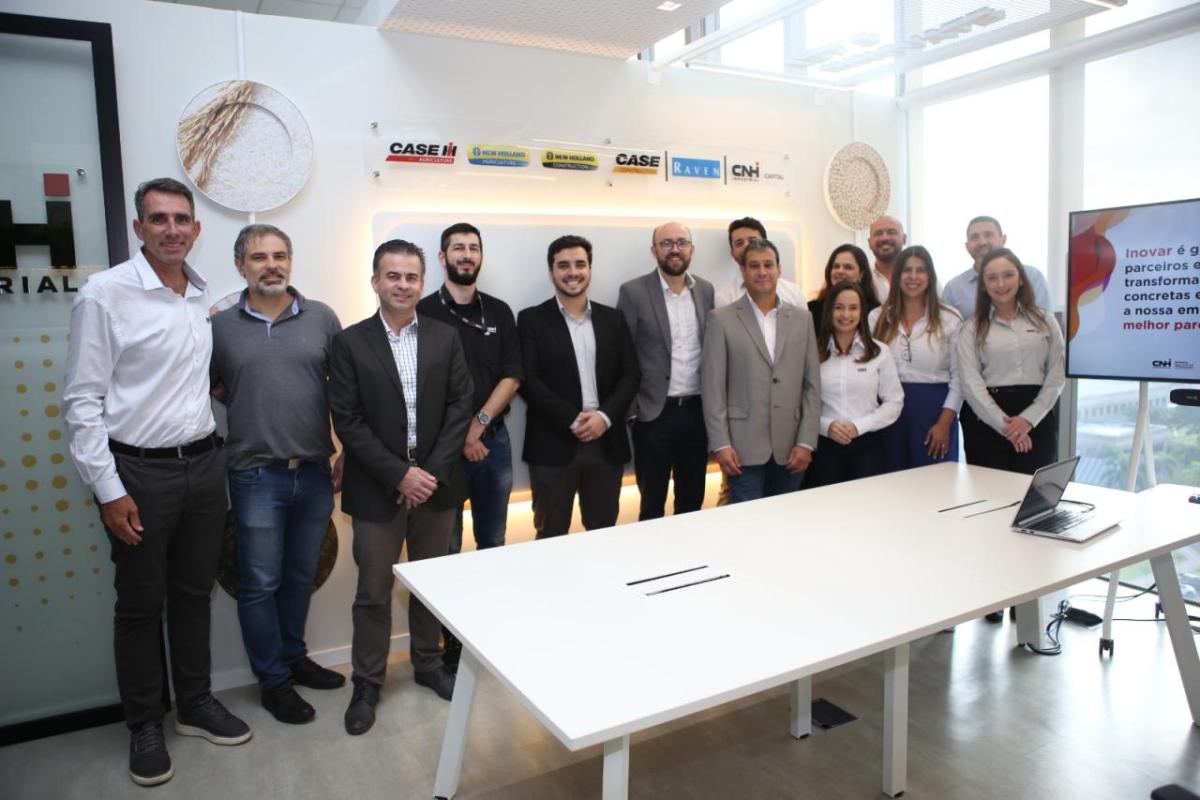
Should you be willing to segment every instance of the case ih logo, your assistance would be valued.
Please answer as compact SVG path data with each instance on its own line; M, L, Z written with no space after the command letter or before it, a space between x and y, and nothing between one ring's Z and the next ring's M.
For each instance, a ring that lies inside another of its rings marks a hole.
M386 162L395 163L453 164L457 153L457 148L453 142L441 143L392 142L389 148L389 154L386 158Z

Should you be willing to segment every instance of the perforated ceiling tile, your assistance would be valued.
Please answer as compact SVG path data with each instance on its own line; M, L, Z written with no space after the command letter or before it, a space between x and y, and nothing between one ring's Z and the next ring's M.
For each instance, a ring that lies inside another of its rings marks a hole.
M709 14L723 4L723 0L684 0L676 11L657 10L663 0L605 0L601 2L552 2L548 0L399 0L378 28L384 30L558 50L625 59Z

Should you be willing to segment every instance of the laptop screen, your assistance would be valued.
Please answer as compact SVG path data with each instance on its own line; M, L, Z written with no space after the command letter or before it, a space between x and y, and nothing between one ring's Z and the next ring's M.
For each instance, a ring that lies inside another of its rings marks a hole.
M1067 486L1080 459L1076 457L1041 468L1036 471L1015 519L1015 525L1047 511L1053 510L1058 504Z

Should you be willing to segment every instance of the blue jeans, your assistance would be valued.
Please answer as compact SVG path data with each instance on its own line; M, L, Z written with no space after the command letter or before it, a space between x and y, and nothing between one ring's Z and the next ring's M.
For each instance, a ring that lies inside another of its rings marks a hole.
M777 464L773 459L763 464L752 466L742 465L740 475L728 475L728 482L730 493L730 503L735 503L763 498L798 490L804 476L804 472L793 474L788 472L786 466Z
M466 476L472 511L473 531L477 549L485 549L504 545L506 536L507 508L513 484L511 446L508 432L502 421L497 421L485 431L481 441L490 453L480 462L471 462L463 458L462 463ZM459 506L451 534L450 554L461 552L463 525L463 508Z
M307 654L304 632L320 550L333 508L333 497L328 464L309 462L294 470L276 466L229 471L229 489L236 527L238 574L239 578L238 611L244 644L253 671L263 688L275 688L292 680L289 665Z

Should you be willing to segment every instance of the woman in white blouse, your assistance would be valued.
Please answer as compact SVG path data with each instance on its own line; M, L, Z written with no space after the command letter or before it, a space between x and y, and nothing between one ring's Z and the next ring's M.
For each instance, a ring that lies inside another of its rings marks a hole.
M957 416L962 403L955 343L963 319L955 309L940 302L937 293L937 277L932 259L926 248L918 245L906 248L896 257L899 273L894 273L889 294L883 305L869 314L868 321L874 337L889 346L904 390L904 405L899 419L882 432L887 472L958 459Z
M866 318L867 299L862 285L842 281L830 289L824 306L817 349L821 360L821 409L819 442L806 478L806 486L820 486L881 474L885 468L879 431L894 422L900 415L904 400L903 391L890 350L871 337Z
M1020 260L1009 249L993 249L982 261L975 316L964 324L957 343L962 389L967 404L962 409L961 419L967 463L1027 473L1057 460L1057 400L1064 386L1064 340L1058 324L1045 309L1038 307Z

